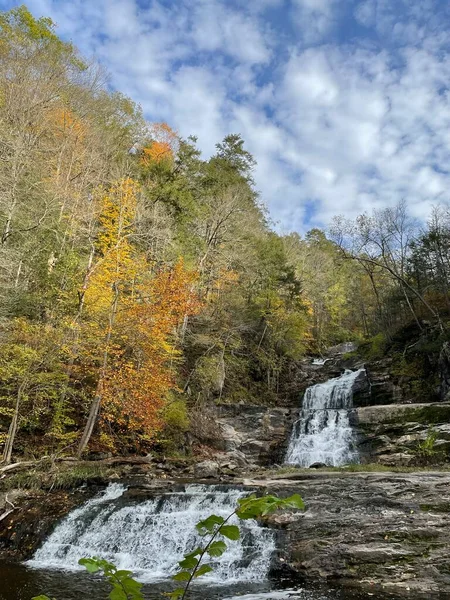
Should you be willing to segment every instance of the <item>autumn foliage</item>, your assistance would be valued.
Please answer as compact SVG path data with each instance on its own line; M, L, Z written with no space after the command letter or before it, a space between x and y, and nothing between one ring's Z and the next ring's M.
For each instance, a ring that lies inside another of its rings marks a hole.
M89 274L84 296L85 315L81 322L84 373L96 386L95 397L101 399L102 408L101 415L102 422L118 427L122 432L135 430L145 433L148 439L154 437L162 425L160 414L169 390L175 387L174 365L180 354L176 347L177 329L185 315L195 314L200 306L195 290L196 273L186 270L181 258L172 266L156 270L134 242L134 222L139 185L131 179L122 179L105 192L99 194L99 233L97 239L97 255Z
M150 132L150 142L143 148L141 160L143 165L147 166L153 163L159 163L165 161L172 161L178 149L179 142L177 133L170 128L166 123L156 123L152 125Z
M169 390L176 388L175 367L181 355L176 345L177 337L176 332L185 315L194 315L200 307L199 299L192 290L196 280L195 273L187 272L181 259L171 268L166 268L147 280L137 285L135 291L135 299L126 303L123 311L119 311L117 322L117 330L121 345L106 373L104 386L105 410L104 419L116 421L123 428L130 430L141 430L151 437L155 435L162 425L160 411L163 407Z

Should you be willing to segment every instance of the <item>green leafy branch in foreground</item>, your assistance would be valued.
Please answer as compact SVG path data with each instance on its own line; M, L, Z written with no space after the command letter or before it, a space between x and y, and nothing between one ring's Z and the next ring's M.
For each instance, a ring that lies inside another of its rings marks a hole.
M185 600L193 580L213 571L213 565L203 561L205 557L218 558L226 551L227 547L225 540L237 541L240 537L240 528L229 521L236 515L240 520L257 519L268 515L279 509L304 509L304 503L298 493L284 499L271 495L259 497L254 495L238 500L238 506L232 513L225 518L217 515L212 515L196 524L196 528L199 535L207 540L205 544L186 554L178 563L180 570L171 578L178 582L185 582L184 587L179 587L166 595L172 600ZM109 600L144 600L141 590L142 584L134 580L130 571L118 570L114 565L103 559L95 557L80 559L79 564L83 565L91 573L101 572L113 587L109 595ZM52 600L46 596L38 596L31 600Z

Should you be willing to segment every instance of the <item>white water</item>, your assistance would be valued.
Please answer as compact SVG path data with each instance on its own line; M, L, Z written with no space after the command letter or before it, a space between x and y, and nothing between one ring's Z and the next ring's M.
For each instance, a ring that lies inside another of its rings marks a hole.
M356 379L365 369L353 372L348 370L341 376L308 388L305 393L299 419L294 425L285 461L289 464L307 467L315 463L322 463L332 466L338 466L357 461L358 457L357 452L352 448L353 442L353 431L350 424L349 415L353 405L353 385Z
M328 358L327 359L319 358L314 358L311 364L315 365L316 366L321 366L325 365L327 361L332 360Z
M186 491L164 494L149 500L133 502L121 497L126 489L118 484L110 484L103 496L87 501L82 507L71 512L56 528L28 564L38 568L77 569L80 557L98 556L113 562L118 568L132 570L141 581L153 581L167 578L177 570L177 562L182 559L184 554L196 548L202 542L195 530L196 523L212 514L226 517L235 509L238 498L245 496L249 492L236 489L225 489L218 486L188 485ZM275 544L273 531L260 527L256 521L248 520L241 527L241 539L237 541L227 541L228 549L220 558L210 561L215 570L202 579L224 583L250 581L260 582L266 578Z

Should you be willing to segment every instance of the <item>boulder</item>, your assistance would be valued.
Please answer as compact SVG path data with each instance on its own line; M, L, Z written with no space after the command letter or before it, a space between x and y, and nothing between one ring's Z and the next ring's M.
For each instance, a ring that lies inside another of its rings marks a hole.
M219 474L220 468L218 463L214 461L207 460L196 464L194 468L194 473L196 478L202 479L213 478L217 478Z

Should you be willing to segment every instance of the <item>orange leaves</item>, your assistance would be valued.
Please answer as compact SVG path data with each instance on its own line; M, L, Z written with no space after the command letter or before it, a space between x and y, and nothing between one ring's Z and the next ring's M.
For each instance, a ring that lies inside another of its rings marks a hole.
M62 134L62 133L75 135L78 139L82 140L86 133L86 125L68 109L64 108L58 108L53 111L52 117L56 128L56 132Z
M151 145L143 149L143 155L142 160L143 164L147 165L151 162L155 162L157 163L167 159L173 159L173 154L170 146L167 142L163 142L153 141Z
M160 415L168 388L173 384L171 374L162 364L158 364L153 361L151 365L147 363L139 367L132 363L125 362L116 368L110 368L106 375L104 383L104 401L103 420L117 424L121 430L142 430L150 437L156 434L161 428L163 424Z
M96 386L96 397L102 400L102 420L122 431L137 431L151 438L162 427L161 414L168 392L175 387L173 366L180 353L175 346L177 329L185 316L195 314L201 306L194 291L197 274L187 270L181 258L174 266L164 268L154 273L147 259L133 242L134 226L139 185L131 179L123 179L99 196L99 231L96 244L96 256L87 277L84 293L84 317L80 339L82 339L81 361L84 366L84 377Z
M123 344L123 354L113 360L107 374L104 385L104 395L107 413L104 418L111 418L129 429L144 430L147 435L154 435L162 425L160 413L169 390L175 387L174 374L171 364L180 355L174 345L176 328L181 322L184 316L194 314L200 309L200 303L192 290L197 277L195 273L188 272L180 259L173 268L163 269L154 277L136 285L134 300L126 305L117 315L116 332Z
M143 165L148 166L153 163L159 163L163 161L172 160L178 150L179 142L177 133L172 130L166 123L156 123L152 126L150 134L151 140L149 144L143 148L142 152L141 161Z
M97 382L97 392L102 398L102 419L121 429L144 432L150 438L162 427L160 414L169 390L175 387L173 364L179 353L175 346L177 328L185 316L195 314L201 307L194 291L197 274L187 271L181 258L173 267L162 269L154 275L146 258L133 243L134 223L139 185L131 179L122 179L100 196L99 229L96 246L97 254L88 275L84 293L85 318L82 327L82 360L87 378Z

